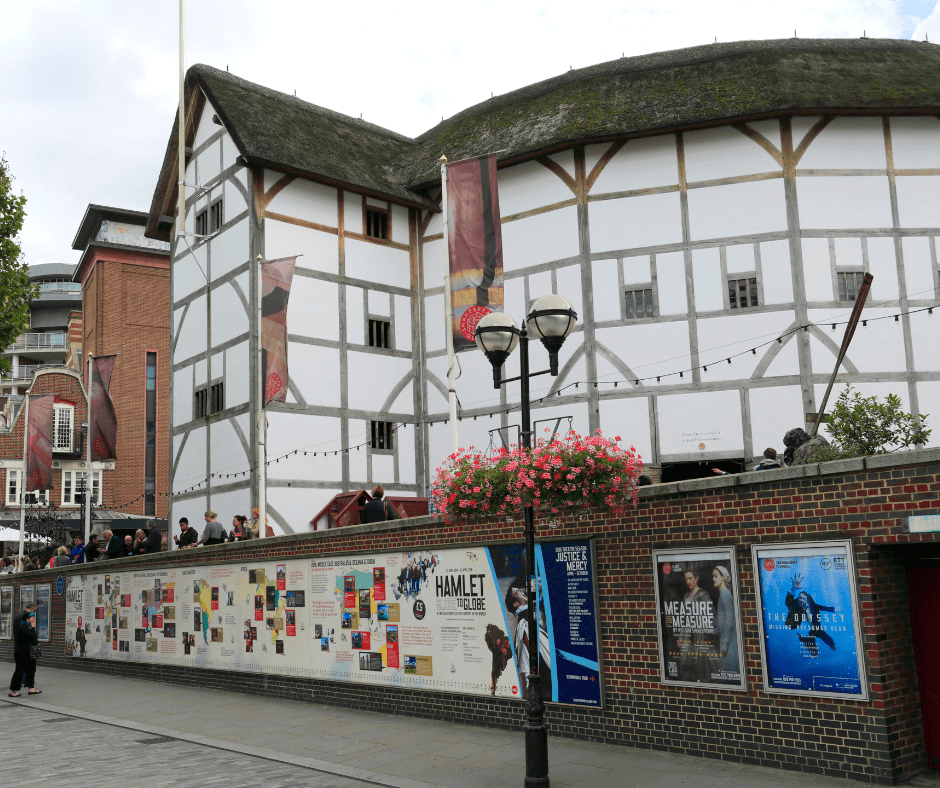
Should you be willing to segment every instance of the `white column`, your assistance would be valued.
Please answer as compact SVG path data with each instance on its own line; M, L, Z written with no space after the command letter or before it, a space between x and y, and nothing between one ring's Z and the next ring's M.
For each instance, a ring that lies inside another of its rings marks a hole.
M448 392L451 451L456 453L458 449L457 416L457 404L455 388L455 357L453 345L452 326L452 315L453 311L451 294L449 250L449 227L448 218L446 156L440 158L442 185L443 232L444 249L447 261L445 265L444 285L445 337L448 361Z

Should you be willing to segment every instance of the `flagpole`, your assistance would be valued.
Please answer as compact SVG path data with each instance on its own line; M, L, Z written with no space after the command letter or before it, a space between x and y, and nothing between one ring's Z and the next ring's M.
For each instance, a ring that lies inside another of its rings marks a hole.
M265 370L263 366L262 319L263 265L263 257L259 254L257 258L257 283L256 334L257 338L256 359L258 374L258 387L257 392L259 407L259 411L257 427L257 443L258 447L257 458L258 486L258 538L265 538L266 524L266 424L265 401Z
M451 293L451 285L449 251L449 230L448 217L446 156L440 156L441 169L443 221L443 237L445 253L447 260L445 267L444 282L445 336L448 362L448 392L451 451L456 453L458 449L457 418L457 407L455 385L455 357L453 343L453 311Z
M16 571L21 570L24 553L25 519L25 501L27 481L27 445L28 425L29 403L30 392L26 391L25 398L23 428L23 460L20 490L20 519L19 542L19 559Z
M179 98L178 121L178 188L179 192L178 215L178 229L181 234L185 231L185 109L184 92L185 88L184 63L184 0L179 0Z
M92 434L93 430L92 413L92 382L93 374L92 370L93 356L90 350L87 357L87 415L88 427L86 435L86 462L85 487L83 503L84 507L84 515L85 545L89 544L91 529L91 494L93 485L92 480Z

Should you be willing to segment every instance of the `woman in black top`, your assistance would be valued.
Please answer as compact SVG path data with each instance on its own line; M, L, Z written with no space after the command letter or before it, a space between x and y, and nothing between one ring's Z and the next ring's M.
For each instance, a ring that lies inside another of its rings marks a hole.
M20 697L19 691L23 683L27 686L29 695L40 694L42 691L34 689L36 666L36 659L31 656L30 651L31 646L38 644L38 637L35 631L35 611L27 613L26 618L19 623L14 633L14 649L15 669L10 685L9 697Z

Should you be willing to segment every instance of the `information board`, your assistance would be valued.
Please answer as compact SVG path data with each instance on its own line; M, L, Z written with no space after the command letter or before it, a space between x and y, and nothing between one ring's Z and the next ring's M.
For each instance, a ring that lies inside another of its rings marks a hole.
M13 636L12 626L13 616L14 586L4 586L0 588L0 638L5 639L11 639Z

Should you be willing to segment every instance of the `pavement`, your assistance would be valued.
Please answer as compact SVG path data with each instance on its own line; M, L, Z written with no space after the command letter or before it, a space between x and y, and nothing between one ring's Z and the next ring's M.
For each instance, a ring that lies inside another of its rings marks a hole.
M398 788L520 788L523 784L525 762L523 733L355 710L319 704L39 666L37 684L43 695L15 698L0 692L0 728L7 757L23 758L15 784L70 788L160 786L187 788L258 786L260 780L276 788L364 788L377 785ZM550 780L553 786L665 788L847 788L846 780L641 749L553 737L549 739Z

